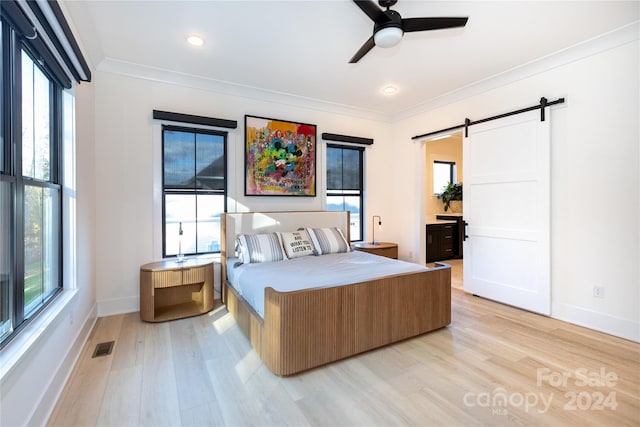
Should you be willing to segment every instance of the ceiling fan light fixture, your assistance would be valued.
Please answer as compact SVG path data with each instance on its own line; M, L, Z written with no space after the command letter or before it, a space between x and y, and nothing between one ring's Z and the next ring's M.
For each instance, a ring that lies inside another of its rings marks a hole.
M370 36L350 60L349 63L356 63L365 55L375 47L388 48L394 46L400 42L404 32L415 32L436 30L460 27L465 27L469 17L427 17L402 19L400 13L389 8L396 4L398 0L377 0L378 5L372 0L353 0L356 6L360 8L374 23L373 36Z
M387 27L379 30L374 34L375 45L379 47L386 48L392 47L396 45L401 41L403 34L403 30L398 27Z

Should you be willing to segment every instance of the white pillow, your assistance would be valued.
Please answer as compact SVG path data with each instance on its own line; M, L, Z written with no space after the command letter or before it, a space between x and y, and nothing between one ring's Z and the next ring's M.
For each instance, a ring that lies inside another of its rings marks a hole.
M305 229L293 232L285 232L280 234L283 246L286 254L289 259L311 255L316 253L314 246L310 239L309 235Z
M319 255L334 253L350 252L350 245L346 240L341 230L336 227L332 228L308 228L306 229L314 245L316 250Z
M280 238L277 233L265 233L263 234L249 234L239 235L237 238L239 257L243 263L256 263L282 261L285 257Z

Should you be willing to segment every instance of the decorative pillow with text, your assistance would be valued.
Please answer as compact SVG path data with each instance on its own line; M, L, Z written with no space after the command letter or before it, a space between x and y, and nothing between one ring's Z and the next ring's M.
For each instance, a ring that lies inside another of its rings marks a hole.
M286 254L289 259L311 255L315 255L316 253L313 243L312 243L308 233L304 230L300 230L300 231L280 233L284 249Z

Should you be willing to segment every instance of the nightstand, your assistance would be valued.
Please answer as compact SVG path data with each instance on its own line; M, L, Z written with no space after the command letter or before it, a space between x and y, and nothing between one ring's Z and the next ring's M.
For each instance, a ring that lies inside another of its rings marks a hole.
M358 242L353 245L355 250L372 253L373 254L395 259L399 258L398 257L398 246L396 243L388 242L378 242L375 244L368 242Z
M140 317L142 321L157 322L171 320L202 314L212 310L214 305L213 288L213 263L211 259L195 259L188 259L181 263L169 260L146 264L140 267Z

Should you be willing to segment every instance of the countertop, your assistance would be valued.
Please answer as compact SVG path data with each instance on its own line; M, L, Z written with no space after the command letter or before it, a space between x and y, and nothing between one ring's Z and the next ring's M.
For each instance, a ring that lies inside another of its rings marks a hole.
M426 225L447 224L454 224L458 221L455 219L439 219L438 217L444 216L451 217L462 218L464 214L460 213L447 213L443 214L433 215L427 217Z
M445 217L461 218L463 217L463 213L445 213L443 214L438 214L437 213L436 218L441 217ZM446 218L448 219L450 218Z
M457 221L453 220L441 220L433 218L432 219L428 219L426 222L427 225L448 224L456 224Z

